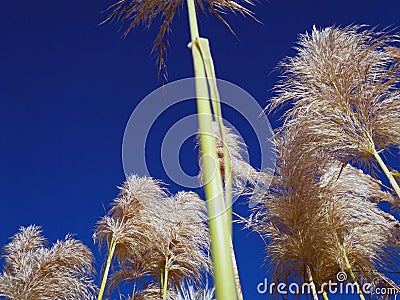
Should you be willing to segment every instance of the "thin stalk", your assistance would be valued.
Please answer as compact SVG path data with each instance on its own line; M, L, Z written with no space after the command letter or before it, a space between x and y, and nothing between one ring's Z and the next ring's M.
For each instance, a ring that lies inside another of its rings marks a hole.
M353 271L349 261L347 257L347 255L344 255L345 262L347 271L348 271L353 281L356 286L357 292L359 296L360 300L365 300L365 298L362 292L361 288Z
M108 276L109 271L114 253L115 252L116 242L113 236L112 239L111 239L108 251L108 255L104 272L100 288L97 300L101 300L103 297Z
M168 265L169 259L167 255L165 258L165 259L164 276L162 280L163 292L163 299L166 300L167 295L168 277Z
M314 283L310 268L308 267L310 266L306 265L306 271L308 279L309 280L312 294L314 300L318 300L318 295L316 289L315 283Z
M340 251L340 256L342 256L344 258L346 269L350 274L355 285L356 285L357 291L358 294L361 300L365 300L365 299L360 288L360 286L357 280L356 276L355 276L350 263L345 249L341 243L340 243L337 231L333 230L332 233L333 237L334 236L339 253ZM333 220L330 219L331 224L333 224Z
M322 295L324 300L329 300L328 296L326 292L327 291L323 291Z
M134 300L135 299L136 287L136 280L135 278L134 282L132 294L132 296L131 300Z
M381 157L374 147L373 148L373 154L378 163L385 174L396 193L400 200L400 188L397 182L393 176L393 175L389 170Z
M239 274L236 261L233 245L231 239L231 254L233 267L234 271L234 275L236 286L237 299L239 300L243 300L243 296L241 286Z
M197 104L200 138L200 147L202 155L203 172L205 187L205 193L207 201L207 209L209 217L209 223L211 242L211 249L214 273L214 282L216 290L216 296L217 300L232 300L236 299L235 290L235 285L230 248L230 235L225 212L225 206L223 194L222 182L219 168L217 166L218 159L214 134L212 126L212 116L205 70L204 64L198 42L199 38L194 0L187 0L188 8L190 28L192 43L192 49L196 86Z

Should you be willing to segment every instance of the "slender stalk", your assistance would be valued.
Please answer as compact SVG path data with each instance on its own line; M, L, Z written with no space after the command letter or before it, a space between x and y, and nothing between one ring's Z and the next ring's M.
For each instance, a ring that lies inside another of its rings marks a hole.
M318 295L316 289L315 283L314 283L310 268L308 267L310 266L306 265L306 271L308 279L309 280L312 294L314 300L318 300Z
M243 296L241 286L239 274L236 261L233 245L231 239L231 253L232 261L234 272L234 277L236 285L236 289L237 297L238 300L243 300Z
M327 291L323 291L322 295L324 300L329 300L328 296L326 292Z
M347 257L347 255L344 255L345 262L347 271L348 271L353 281L356 286L357 292L361 300L365 300L365 298L362 292L361 288L353 271L349 261Z
M108 255L104 272L100 288L97 300L101 300L103 297L108 276L109 271L114 253L116 245L116 243L114 237L111 238L113 239L111 239L108 251Z
M381 157L374 147L373 148L373 154L378 163L394 189L396 193L400 200L400 188L397 182L393 176L393 175L389 170Z
M167 295L168 277L168 263L169 259L167 255L165 258L165 259L164 276L162 280L163 294L163 299L166 300Z
M131 300L134 300L135 299L136 287L136 278L134 281L132 295Z
M226 217L221 176L220 171L217 165L218 160L215 139L212 124L212 116L208 91L205 69L203 60L198 42L199 37L194 0L187 0L188 8L190 28L192 43L192 51L196 84L197 105L200 137L200 147L202 155L203 173L205 185L205 191L207 202L207 207L209 218L209 223L211 242L211 249L214 272L214 282L216 290L216 298L219 300L232 300L236 299L235 290L235 285L230 248L230 237L228 225Z

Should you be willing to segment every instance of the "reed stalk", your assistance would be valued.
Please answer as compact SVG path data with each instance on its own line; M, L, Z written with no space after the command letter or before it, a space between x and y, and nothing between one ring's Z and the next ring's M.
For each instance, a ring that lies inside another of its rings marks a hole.
M163 300L166 300L167 296L168 278L168 265L169 259L167 255L165 258L165 260L164 273L162 279L163 296Z
M312 294L314 300L318 300L318 296L315 284L312 276L311 271L308 265L306 265L306 271L308 279L309 280Z
M205 193L207 201L207 208L209 219L209 223L211 242L211 249L214 272L214 282L216 290L216 298L219 300L225 300L236 299L234 274L231 253L231 237L226 212L226 204L224 200L224 196L220 171L218 165L218 158L216 149L216 145L212 123L213 122L208 89L209 88L206 76L206 71L200 43L205 43L206 39L200 39L198 30L195 6L194 0L187 0L191 38L192 42L191 45L194 67L196 87L197 105L199 126L200 146L202 157L203 179L205 186Z
M391 185L395 191L399 199L400 199L400 188L397 182L393 176L392 172L390 172L388 168L376 149L373 146L373 154L379 165L388 179Z
M114 237L113 236L110 242L106 264L104 271L100 288L98 295L98 300L102 300L105 289L109 271L114 253L115 252L116 242Z

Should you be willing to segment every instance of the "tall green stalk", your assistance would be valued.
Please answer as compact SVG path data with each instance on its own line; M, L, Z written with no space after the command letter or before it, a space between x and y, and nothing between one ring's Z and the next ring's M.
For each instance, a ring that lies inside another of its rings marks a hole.
M100 300L104 297L103 296L104 293L107 280L109 271L114 253L115 251L116 243L114 238L113 236L111 240L109 246L107 259L105 268L98 296L98 298L96 299Z
M356 286L357 292L359 296L360 300L365 300L365 298L362 292L361 288L353 271L349 261L346 254L344 256L345 260L346 268L350 275L353 281Z
M199 42L199 37L194 0L187 0L188 8L190 28L192 44L192 50L196 87L197 105L199 126L200 146L202 157L202 164L205 187L205 193L207 201L207 207L209 218L209 223L211 242L211 247L214 275L214 282L216 290L216 298L219 300L236 300L235 285L230 247L231 239L229 232L228 223L225 212L226 208L224 198L221 176L218 164L218 159L216 149L216 145L213 128L213 122L208 89L208 85L204 63Z
M327 295L326 291L323 291L322 295L324 300L329 300L328 293Z
M399 199L400 199L400 188L392 173L391 173L381 157L374 147L373 148L373 154L378 163L395 191Z
M161 280L163 291L163 300L166 300L167 296L168 278L168 266L169 258L167 255L165 258L164 274L161 274L162 277L160 278L163 280Z
M226 132L225 128L223 124L222 113L220 102L220 97L219 92L217 87L216 76L214 66L208 41L203 39L199 42L205 41L206 42L201 44L201 49L204 63L205 67L206 75L210 89L211 101L213 110L219 130L219 132L222 142L224 154L224 176L225 198L226 212L228 224L231 236L232 236L232 177L231 162L229 150L226 144Z

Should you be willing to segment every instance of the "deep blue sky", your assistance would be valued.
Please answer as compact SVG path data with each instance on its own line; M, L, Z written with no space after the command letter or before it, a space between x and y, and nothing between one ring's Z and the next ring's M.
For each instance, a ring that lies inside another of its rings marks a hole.
M55 1L44 0L40 1L3 1L0 13L0 131L0 218L2 225L0 233L0 245L4 245L21 225L37 224L42 226L46 237L52 242L71 232L92 248L97 257L97 264L101 266L102 261L91 238L95 224L118 191L116 187L124 181L121 157L122 140L126 124L137 103L149 93L161 85L150 50L157 30L156 25L148 31L140 27L130 33L126 39L121 38L122 33L116 24L97 25L107 16L102 11L113 1ZM200 15L200 33L210 40L218 77L244 87L264 108L271 93L270 91L278 75L271 72L280 60L295 53L293 47L299 34L311 29L314 24L319 27L333 25L364 24L395 27L400 25L400 2L396 0L367 0L283 1L271 0L258 3L253 9L262 25L242 16L226 16L241 41L230 34L226 27L210 15ZM257 294L256 285L265 278L265 268L260 268L264 251L262 241L255 235L235 227L235 240L238 262L246 299L267 299ZM186 7L174 21L168 56L169 82L193 75L190 51L185 47L189 41ZM194 172L196 163L189 161L198 155L189 149L181 160L189 172ZM164 173L155 171L153 176L169 182ZM239 209L245 215L246 206ZM171 190L176 191L177 187L170 185Z

